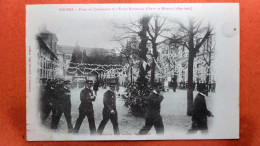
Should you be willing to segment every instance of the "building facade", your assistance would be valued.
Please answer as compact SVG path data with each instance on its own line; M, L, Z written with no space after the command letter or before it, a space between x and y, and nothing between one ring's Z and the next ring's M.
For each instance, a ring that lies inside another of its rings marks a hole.
M46 30L42 30L37 36L38 45L38 60L37 65L38 63L37 74L38 78L45 78L49 79L52 78L56 78L56 70L58 65L57 48L57 43L58 39L56 35L56 34L53 33L45 29Z
M157 71L157 76L161 78L164 78L169 80L171 78L176 78L176 79L178 83L183 82L187 83L188 77L188 52L189 54L188 49L183 46L178 46L168 45L166 40L166 42L160 46L158 50L159 54L157 60L157 64L159 68ZM193 78L194 82L206 82L211 83L215 82L214 69L214 50L206 50L205 46L203 46L196 54L196 56L194 60L193 71Z

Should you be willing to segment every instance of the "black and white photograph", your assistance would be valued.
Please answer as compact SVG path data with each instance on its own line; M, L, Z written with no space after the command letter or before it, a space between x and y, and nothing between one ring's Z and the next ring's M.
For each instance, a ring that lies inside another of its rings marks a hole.
M43 5L26 5L26 118L27 140L32 141L117 140L163 140L194 139L239 139L239 37L240 33L239 14L239 3L197 4L185 3L187 4L105 4Z

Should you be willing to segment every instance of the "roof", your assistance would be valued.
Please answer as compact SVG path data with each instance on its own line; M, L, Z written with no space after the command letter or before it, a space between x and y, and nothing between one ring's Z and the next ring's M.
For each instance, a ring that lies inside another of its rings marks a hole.
M53 33L46 29L43 30L39 33L42 34L49 34L51 35L56 39L54 40L58 41L57 35L54 33Z
M39 36L37 38L39 42L40 43L46 47L42 47L52 55L54 56L54 58L58 60L58 59L56 55L50 48L43 39Z
M73 50L75 47L73 46L68 46L58 45L57 48L58 51L64 54L72 54Z
M58 51L64 54L72 54L73 51L76 46L59 45L58 45L57 48ZM88 55L93 51L91 50L98 49L99 49L99 50L104 52L109 53L115 54L115 50L111 49L113 50L110 49L98 48L82 47L80 45L79 49L80 47L80 50L86 50L86 54Z

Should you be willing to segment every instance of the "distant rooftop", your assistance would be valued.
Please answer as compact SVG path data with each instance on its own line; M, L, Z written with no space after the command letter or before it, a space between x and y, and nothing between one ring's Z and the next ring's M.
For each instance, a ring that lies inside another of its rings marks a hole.
M58 45L57 48L58 51L65 54L72 54L73 51L76 46L70 46L62 45ZM79 47L81 51L86 50L86 54L89 55L91 51L93 51L95 49L101 50L105 52L108 52L115 53L115 51L116 50L112 49L113 50L101 48L97 48L83 47L79 46Z

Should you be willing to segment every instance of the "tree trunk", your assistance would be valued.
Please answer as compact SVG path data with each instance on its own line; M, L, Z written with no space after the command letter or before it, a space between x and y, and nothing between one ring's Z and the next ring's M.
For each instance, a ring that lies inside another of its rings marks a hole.
M211 58L211 51L209 47L209 40L208 38L206 42L207 44L206 43L207 47L206 49L208 53L209 56L208 65L206 61L206 63L208 66L208 68L206 78L206 84L209 85L210 75L209 76L210 72Z
M209 52L209 56L208 67L206 79L206 82L208 90L209 92L209 88L210 78L211 76L210 75L211 69L210 71L211 61L211 51L211 50L207 52ZM209 50L208 46L207 45L207 50ZM208 44L208 40L207 38L207 42ZM208 93L207 91L207 95L208 97Z
M131 85L133 81L132 78L132 73L133 75L132 70L132 66L130 71L131 77Z
M210 81L210 67L207 71L206 80L206 84L209 85Z
M152 42L153 56L151 68L151 85L153 86L154 85L155 75L155 68L156 66L155 61L157 58L158 54L157 50L157 46L155 42L156 41Z
M196 52L195 52L191 50L189 52L188 68L188 83L187 98L187 115L190 116L192 115L193 107L193 66L195 55Z
M155 62L156 61L152 60L151 69L151 85L153 86L154 85L155 75Z

